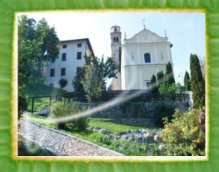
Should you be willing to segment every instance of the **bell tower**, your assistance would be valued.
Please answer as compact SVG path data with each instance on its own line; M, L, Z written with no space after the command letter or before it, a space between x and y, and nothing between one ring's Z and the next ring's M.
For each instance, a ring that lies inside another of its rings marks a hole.
M115 61L119 66L120 69L121 65L121 34L120 27L118 26L112 26L111 29L111 34L110 32L111 40L111 53L112 59L113 57Z

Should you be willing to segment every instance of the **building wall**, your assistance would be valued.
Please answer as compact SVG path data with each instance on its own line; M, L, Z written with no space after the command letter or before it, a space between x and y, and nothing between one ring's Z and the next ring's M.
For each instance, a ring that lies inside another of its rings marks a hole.
M59 55L57 59L56 59L54 63L50 62L48 65L48 67L46 79L46 85L55 87L56 88L60 88L60 84L59 83L60 79L64 79L68 82L66 87L62 88L65 90L70 92L74 90L72 85L72 81L73 81L77 71L77 67L83 67L85 64L85 55L89 56L91 55L91 51L86 41L87 40L82 40L76 41L72 40L74 41L61 42L59 45ZM65 67L65 75L61 77L61 69ZM62 61L62 54L66 52L66 60ZM81 51L81 59L77 59L77 53ZM55 70L54 76L51 76L51 69ZM65 48L62 46L64 45L68 46ZM77 44L81 44L80 48Z

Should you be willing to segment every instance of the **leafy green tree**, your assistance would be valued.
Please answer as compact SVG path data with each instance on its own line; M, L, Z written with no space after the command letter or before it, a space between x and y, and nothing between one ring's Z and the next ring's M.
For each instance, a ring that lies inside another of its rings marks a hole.
M105 80L108 78L116 77L116 75L118 71L118 66L115 62L113 58L107 58L106 62L105 63L102 57L99 61L97 57L87 57L85 56L86 65L85 65L82 70L80 74L79 72L74 79L73 84L75 90L76 96L77 97L81 95L82 96L85 94L88 101L90 102L97 99L106 88L105 84Z
M186 70L184 78L184 86L186 91L191 91L191 80L188 72Z
M50 28L44 18L38 23L33 19L26 16L21 16L18 20L18 85L19 109L19 113L26 109L25 102L25 90L28 86L39 83L43 83L44 79L41 73L41 66L44 62L48 61L53 60L57 57L59 52L57 46L58 41L59 41L54 28Z
M195 54L191 54L190 57L190 62L191 80L191 90L193 94L192 96L193 98L193 107L196 108L200 108L204 106L205 104L205 83L201 70L199 59L197 55Z
M88 100L88 102L90 102L95 99L99 97L102 91L105 90L105 83L104 79L103 74L101 71L101 66L98 65L98 63L92 62L90 64L85 66L85 69L84 80L81 81L81 83L83 86L85 93L86 91L86 96Z

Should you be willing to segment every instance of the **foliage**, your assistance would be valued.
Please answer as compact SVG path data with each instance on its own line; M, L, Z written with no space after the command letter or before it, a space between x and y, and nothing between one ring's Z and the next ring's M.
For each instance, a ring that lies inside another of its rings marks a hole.
M191 54L190 58L190 62L191 80L191 88L193 95L192 93L193 101L193 107L196 108L200 108L204 106L205 104L205 82L202 74L199 60L196 54Z
M170 95L171 94L175 94L177 89L175 84L170 84L170 85L166 83L162 83L159 87L159 93L162 94Z
M65 79L60 79L59 83L61 88L63 88L67 85L68 81Z
M81 68L81 70L77 71L77 73L74 79L72 84L74 88L74 90L75 96L77 101L82 101L86 100L86 96L84 95L86 95L82 82L84 80L85 68Z
M173 73L172 65L169 61L169 64L168 62L166 66L165 81L166 85L172 86L171 85L175 84L175 81Z
M155 123L157 127L164 127L163 119L165 118L168 120L166 121L171 121L172 118L176 108L177 108L176 104L169 102L160 102L156 104L154 110L155 108L155 114L156 114L154 118L155 118Z
M92 63L90 64L85 66L85 71L84 80L81 81L81 82L86 93L86 96L89 102L91 102L93 100L98 98L103 90L105 90L105 80L104 82L103 74L100 69L98 65L98 63Z
M75 88L78 88L78 87L81 83L83 85L83 89L89 102L94 101L92 100L97 100L98 98L101 94L106 88L105 83L105 79L115 77L118 71L118 67L113 58L108 58L105 63L103 59L99 60L95 57L85 57L86 63L86 64L83 70L84 73L82 74L77 74L82 76L76 76L75 81L73 84L74 84ZM79 80L80 84L78 86L76 82L78 82ZM78 90L76 89L76 92L82 90L78 89Z
M42 83L44 79L41 72L41 65L45 62L50 60L54 60L58 55L58 51L57 44L59 40L58 39L54 28L50 28L47 23L45 19L42 20L37 23L34 19L26 17L27 16L21 16L18 20L18 85L19 83L18 89L18 93L19 101L22 102L24 101L24 92L27 87L34 84ZM19 112L25 109L25 106L20 106Z
M184 78L184 86L186 91L191 91L191 80L188 72L186 70Z
M146 126L140 126L142 127L138 126L128 125L117 123L117 121L121 120L117 118L112 119L114 118L89 118L89 126L93 127L102 128L103 128L110 131L115 133L119 132L132 131L137 130L142 128L146 128Z
M157 81L158 85L162 84L164 81L164 75L163 71L159 71L157 74Z
M157 79L156 79L155 75L152 75L151 81L152 87L152 88L151 92L154 93L158 93L158 87L156 83L157 83Z
M80 113L80 110L78 106L75 102L57 102L52 105L52 117L55 118L64 117L77 114L78 113ZM70 128L74 130L78 130L81 131L85 130L88 125L88 119L85 117L81 117L79 118L75 118L74 120L66 122L59 122L58 124L58 128L65 129L67 129L66 125L67 123L71 123Z
M160 94L174 94L176 92L176 88L175 81L173 73L172 64L169 62L168 64L167 62L165 74L161 71L157 73L157 87L153 88L156 89L151 91L154 92L156 93L157 89L158 90ZM156 78L153 74L151 81L153 84L156 79Z
M175 111L174 117L170 123L166 121L164 129L161 133L161 136L165 144L166 150L166 154L169 155L177 155L175 156L182 155L186 156L197 155L205 155L205 133L204 133L200 124L198 120L199 112L201 111L197 110L190 110L189 112L183 113L179 111Z

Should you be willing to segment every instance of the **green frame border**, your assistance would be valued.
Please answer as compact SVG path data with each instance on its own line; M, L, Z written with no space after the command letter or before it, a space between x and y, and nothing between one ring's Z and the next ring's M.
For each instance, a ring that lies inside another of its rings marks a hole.
M217 77L219 62L219 0L119 0L35 0L0 0L0 171L15 171L24 172L35 171L33 172L42 171L40 172L49 171L56 172L60 171L64 172L71 171L107 171L167 171L216 171L219 169L218 158L219 153L217 136L219 132L218 121L219 123L219 117L217 114L217 103L219 95L219 77ZM141 161L116 161L98 161L80 160L76 161L66 160L56 160L52 159L44 160L36 159L24 160L14 159L13 154L13 138L15 130L14 127L13 116L16 111L15 104L16 94L12 91L15 87L13 81L16 80L16 69L14 66L14 40L15 12L59 10L110 10L166 10L171 11L190 10L188 11L204 10L206 14L206 36L207 60L206 64L207 78L207 91L208 129L208 160L200 161L195 160L187 161L163 161L159 160Z

